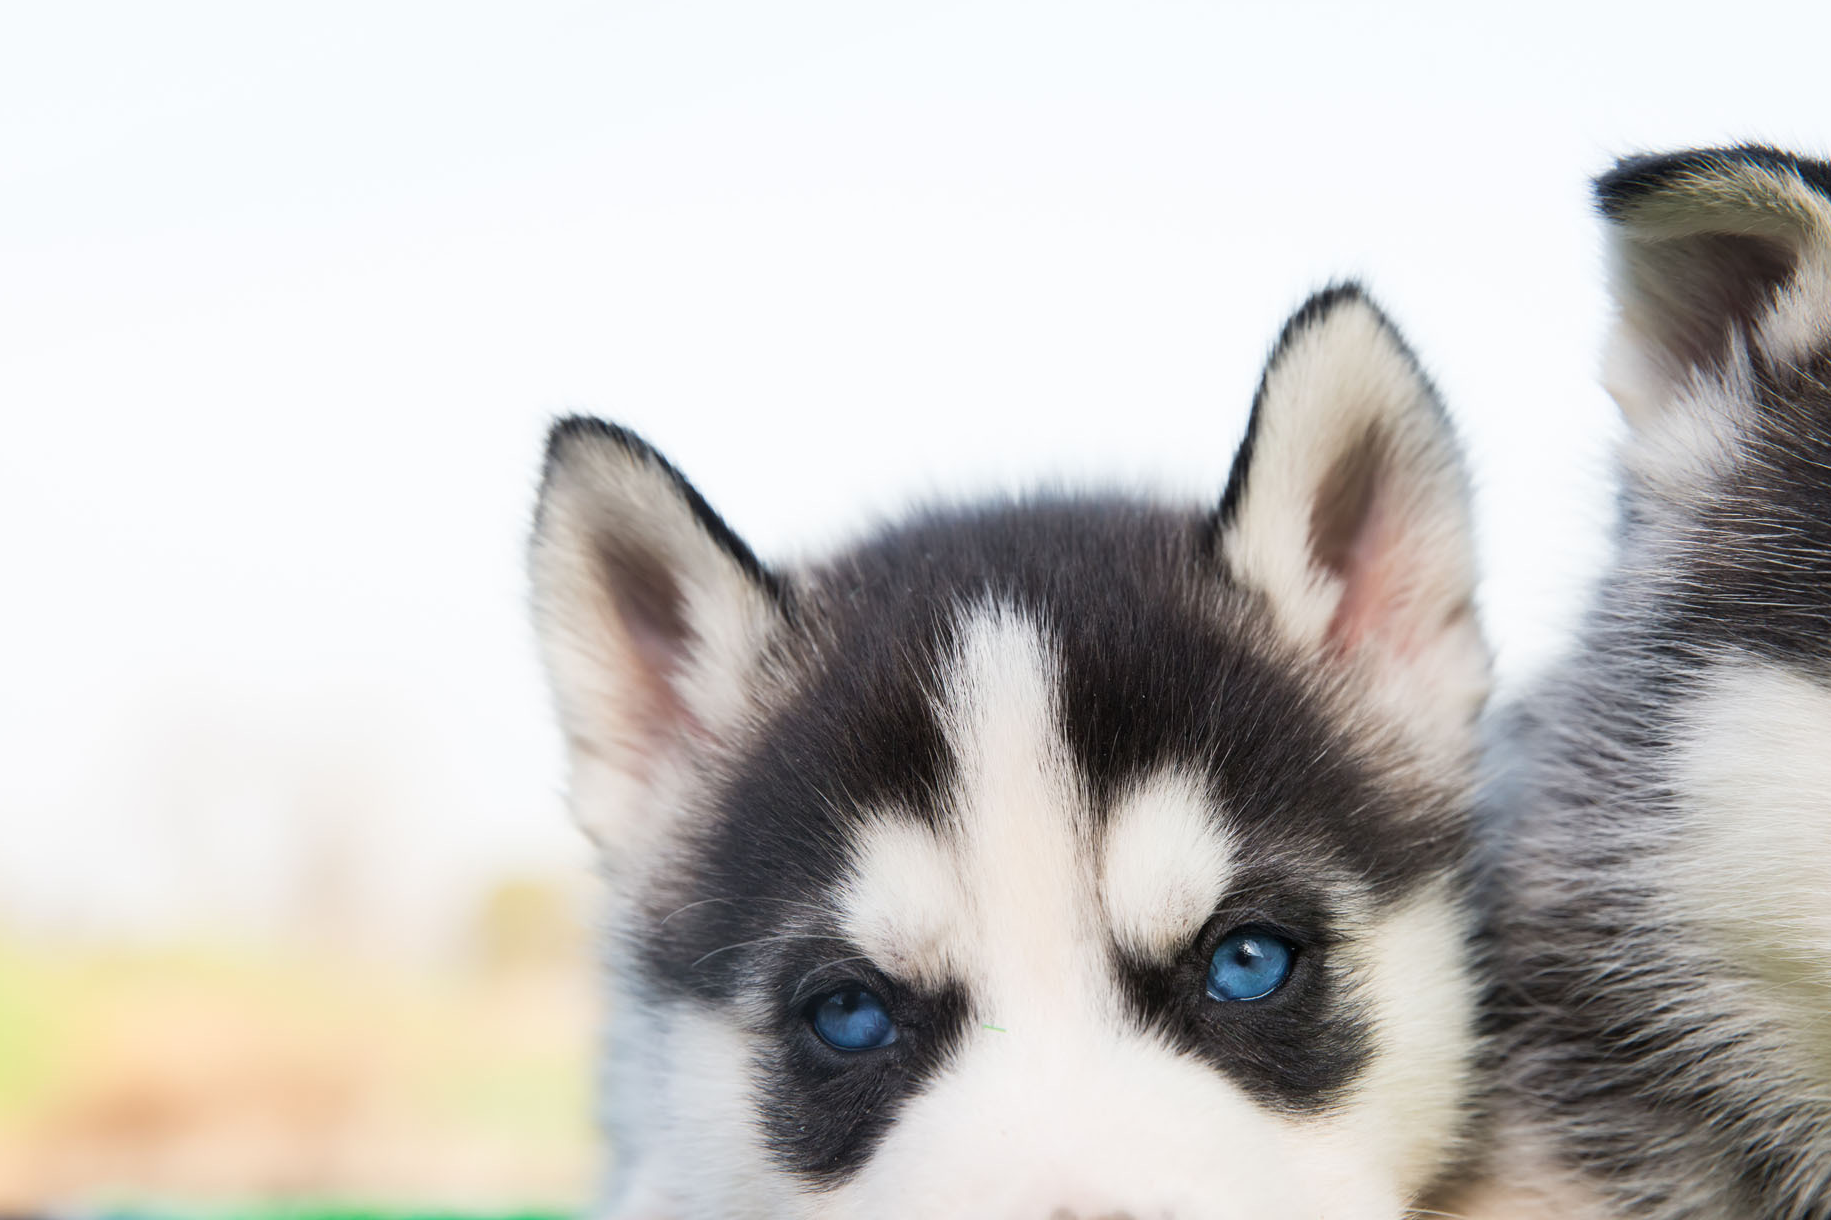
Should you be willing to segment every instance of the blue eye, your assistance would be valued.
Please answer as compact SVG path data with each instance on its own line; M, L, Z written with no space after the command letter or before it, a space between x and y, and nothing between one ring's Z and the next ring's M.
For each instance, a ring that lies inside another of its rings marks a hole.
M810 1020L817 1035L830 1046L840 1051L860 1051L888 1046L897 1039L896 1027L881 1001L868 990L852 987L833 992L819 999L811 1009Z
M1221 1001L1249 1001L1267 997L1285 982L1291 970L1296 948L1289 942L1268 932L1252 930L1237 930L1226 936L1215 949L1208 972L1206 990L1211 998Z

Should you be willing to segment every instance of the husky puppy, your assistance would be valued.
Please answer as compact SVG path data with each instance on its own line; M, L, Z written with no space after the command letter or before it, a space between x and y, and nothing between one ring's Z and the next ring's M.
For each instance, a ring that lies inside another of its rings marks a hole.
M1052 494L927 511L816 564L763 564L668 462L626 429L579 417L553 427L531 555L536 620L571 759L571 799L611 882L606 1106L616 1166L603 1214L628 1220L842 1217L1014 1220L1398 1220L1458 1152L1472 1071L1476 998L1465 887L1476 717L1487 685L1488 657L1476 624L1466 482L1448 420L1404 343L1358 289L1341 286L1305 304L1277 343L1226 491L1211 504L1171 508L1136 498Z
M1831 1215L1831 167L1755 146L1628 158L1598 181L1620 316L1606 375L1628 423L1615 554L1573 657L1524 703L1502 736L1518 760L1496 789L1503 849L1496 916L1503 1107L1494 1198L1455 1205L1474 1216L1609 1216L1696 1220L1823 1220Z

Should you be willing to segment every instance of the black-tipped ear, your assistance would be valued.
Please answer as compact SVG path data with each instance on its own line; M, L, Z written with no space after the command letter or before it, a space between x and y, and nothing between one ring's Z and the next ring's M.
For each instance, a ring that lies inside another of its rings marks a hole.
M669 787L694 753L734 732L758 695L759 667L770 641L786 622L787 591L673 466L631 431L593 419L577 417L557 421L549 435L545 471L529 556L535 621L574 767L573 796L576 816L602 845L620 854L661 829Z
M1722 376L1748 355L1786 362L1801 360L1826 342L1831 313L1831 166L1753 145L1628 157L1596 181L1596 198L1609 227L1612 281L1619 319L1606 377L1631 426L1647 425L1699 375Z
M1345 284L1315 295L1287 323L1264 374L1219 515L1224 558L1238 578L1264 595L1278 634L1292 647L1368 680L1368 691L1410 727L1451 748L1462 749L1488 687L1488 657L1473 611L1475 571L1468 487L1456 438L1432 387L1397 331L1357 286Z

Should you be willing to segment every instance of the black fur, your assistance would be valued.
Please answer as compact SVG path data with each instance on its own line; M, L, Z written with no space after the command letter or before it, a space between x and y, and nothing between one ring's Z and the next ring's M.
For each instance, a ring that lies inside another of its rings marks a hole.
M1791 154L1772 147L1750 143L1733 146L1627 156L1597 178L1594 188L1598 209L1611 220L1621 220L1633 204L1652 194L1671 189L1685 178L1709 175L1727 165L1750 164L1777 171L1795 173L1819 191L1831 196L1831 165Z

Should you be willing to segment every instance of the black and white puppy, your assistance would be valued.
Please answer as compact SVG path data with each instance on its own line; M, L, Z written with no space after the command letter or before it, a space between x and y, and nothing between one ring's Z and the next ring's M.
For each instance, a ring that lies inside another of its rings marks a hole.
M629 431L586 418L553 428L531 559L536 619L570 754L573 809L600 848L612 898L606 1107L616 1166L603 1215L690 1220L839 1217L1398 1220L1460 1152L1476 1038L1465 877L1476 720L1488 682L1488 658L1472 612L1473 569L1465 476L1446 416L1399 335L1357 289L1344 286L1305 304L1278 341L1224 496L1181 508L1129 497L1045 495L927 511L808 567L766 566L663 458Z
M1517 756L1494 793L1503 852L1496 913L1503 1108L1492 1195L1454 1205L1476 1217L1632 1217L1653 1220L1820 1220L1831 1215L1831 167L1755 146L1628 158L1597 183L1609 233L1619 322L1607 378L1628 422L1615 559L1590 611L1578 650L1513 717L1502 748Z

